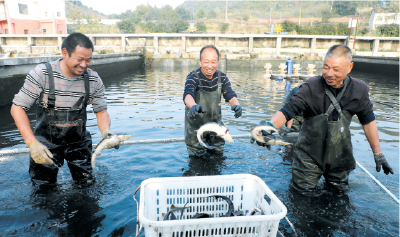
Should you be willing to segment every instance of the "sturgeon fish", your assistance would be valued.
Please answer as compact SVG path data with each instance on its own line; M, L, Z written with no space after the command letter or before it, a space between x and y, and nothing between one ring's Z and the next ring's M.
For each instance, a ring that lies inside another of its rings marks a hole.
M98 155L99 157L103 149L109 149L114 148L118 150L123 142L123 141L127 140L133 136L134 135L115 135L101 140L98 144L93 152L91 162L92 169L96 168L95 167L95 160Z
M209 149L213 149L215 147L209 146L208 146L203 142L202 137L203 133L207 131L211 132L215 132L217 135L218 136L224 139L229 142L233 142L233 140L228 130L225 125L221 120L221 124L220 124L213 122L207 123L200 127L197 131L197 137L200 144Z
M266 124L265 120L264 120L260 122L260 125L258 125L251 129L251 135L255 140L259 142L270 146L271 145L288 145L292 143L289 143L285 142L279 134L278 130L275 128ZM274 131L269 134L265 136L264 134L263 136L262 130L267 131Z
M187 202L184 206L185 207L177 207L173 204L171 204L171 206L169 210L165 215L163 219L163 221L169 220L169 216L171 215L170 221L171 220L175 220L177 219L174 213L172 212L181 211L182 211L180 219L181 218L182 220L183 212L184 210L190 207L186 207Z

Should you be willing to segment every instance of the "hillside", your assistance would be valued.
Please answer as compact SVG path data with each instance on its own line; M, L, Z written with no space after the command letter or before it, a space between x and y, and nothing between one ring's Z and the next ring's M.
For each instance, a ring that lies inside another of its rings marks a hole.
M108 16L95 10L94 11L92 7L89 7L85 5L83 5L81 1L77 1L67 0L65 2L65 9L68 19L68 15L70 8L76 7L80 9L81 10L83 14L83 18L88 19L89 17L90 16L96 18L100 18L104 19Z

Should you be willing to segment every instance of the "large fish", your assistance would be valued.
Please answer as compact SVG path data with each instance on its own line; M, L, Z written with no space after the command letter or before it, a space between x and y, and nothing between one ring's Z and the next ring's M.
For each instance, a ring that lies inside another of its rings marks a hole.
M112 148L119 149L121 144L123 143L123 141L127 140L133 136L134 135L115 135L101 140L96 147L92 155L91 164L91 165L94 170L95 166L95 160L98 155L99 157L103 149L110 149Z
M264 120L260 122L260 124L251 129L251 135L253 139L257 141L266 145L288 145L292 143L289 143L285 142L279 134L278 130L275 128L266 124L265 120ZM265 131L274 131L269 134L266 135L262 133L263 129Z
M197 137L200 144L209 149L212 149L216 147L208 146L203 142L202 137L203 133L207 131L210 132L215 132L217 135L218 136L224 139L229 142L233 142L233 140L228 130L225 125L221 120L221 124L220 124L213 122L207 123L200 127L197 131Z
M187 202L184 206L185 207L177 207L173 204L172 203L170 209L167 213L163 218L164 221L169 220L175 220L177 219L174 213L174 212L178 211L182 211L181 216L180 218L182 219L184 209L186 209L190 207L186 207ZM170 214L171 216L169 219Z

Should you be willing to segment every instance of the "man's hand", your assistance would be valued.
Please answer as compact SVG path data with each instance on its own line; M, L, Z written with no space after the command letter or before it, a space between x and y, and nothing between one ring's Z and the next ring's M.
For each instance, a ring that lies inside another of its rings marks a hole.
M239 118L242 114L242 109L240 105L234 105L231 107L231 111L232 109L235 113L235 118Z
M193 105L189 111L189 117L192 117L193 118L199 114L197 113L204 113L205 111L201 105L196 105L198 104L194 105Z
M48 148L41 143L36 139L36 140L31 143L28 145L32 159L38 164L47 165L53 164L53 161L49 158L53 158L53 157L52 153L48 150Z
M114 133L109 130L106 130L102 132L102 138L104 139L109 138L115 135Z
M266 144L268 143L263 143L256 140L252 137L251 136L250 142L253 143L254 143L254 140L257 144L257 145L265 147L269 147L270 146ZM265 130L261 130L261 132L262 136L266 137L266 136L270 135L275 131L268 131L268 132Z
M374 154L374 157L376 165L376 171L379 172L380 172L382 165L383 170L386 175L390 174L388 173L395 174L382 153L377 153L379 154Z

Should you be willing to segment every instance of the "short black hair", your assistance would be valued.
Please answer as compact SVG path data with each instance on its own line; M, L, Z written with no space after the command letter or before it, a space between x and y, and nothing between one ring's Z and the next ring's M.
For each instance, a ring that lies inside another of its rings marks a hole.
M218 56L218 60L220 59L220 55L218 49L217 50L216 46L212 45L207 45L203 47L200 51L200 59L201 61L201 56L203 51L208 48L211 48L216 50Z
M352 52L350 48L348 46L344 45L332 45L328 50L325 58L329 58L344 57L348 59L350 63L352 60Z
M88 49L92 49L92 53L94 51L94 47L92 41L87 36L83 34L78 32L73 32L75 33L72 33L66 37L62 44L62 49L65 48L66 48L67 51L69 56L73 53L78 45L81 47L87 48Z

